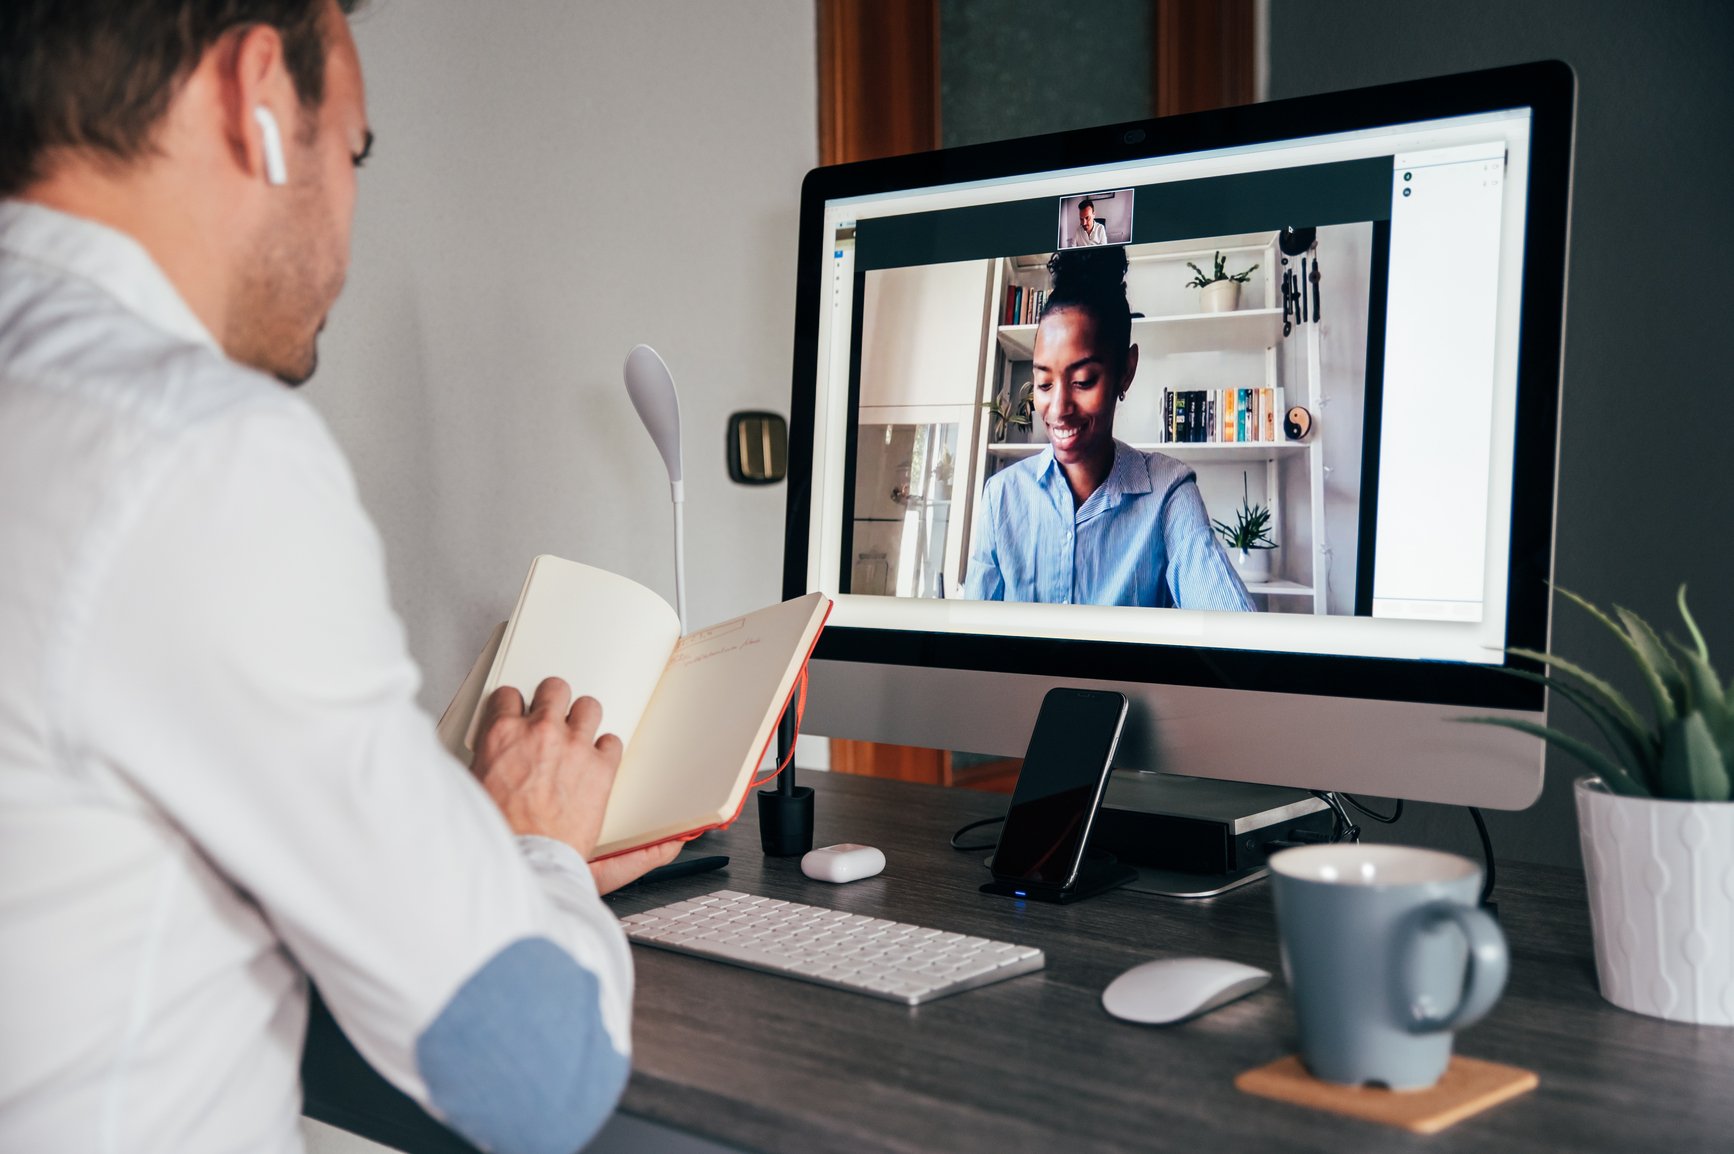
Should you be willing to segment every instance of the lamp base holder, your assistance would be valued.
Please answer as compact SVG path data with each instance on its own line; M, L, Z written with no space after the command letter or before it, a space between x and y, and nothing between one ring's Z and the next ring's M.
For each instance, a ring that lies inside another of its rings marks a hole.
M803 855L813 848L814 808L814 791L811 787L797 786L791 792L769 789L757 791L757 799L762 850L767 856L784 857Z

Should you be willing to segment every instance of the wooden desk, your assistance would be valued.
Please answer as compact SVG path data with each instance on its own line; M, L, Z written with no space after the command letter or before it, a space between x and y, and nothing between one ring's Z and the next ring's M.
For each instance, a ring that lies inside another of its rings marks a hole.
M703 852L731 854L729 870L614 897L622 914L724 887L1036 945L1048 953L1046 971L913 1008L650 949L636 948L635 1070L621 1108L631 1114L745 1149L780 1152L1267 1150L1340 1154L1347 1150L1501 1151L1704 1151L1734 1149L1734 1031L1666 1023L1616 1010L1597 994L1582 880L1567 870L1501 865L1497 901L1513 954L1512 982L1492 1015L1457 1039L1460 1052L1536 1069L1540 1090L1428 1139L1242 1095L1231 1086L1235 1074L1296 1049L1294 1019L1282 980L1240 1002L1177 1028L1138 1027L1108 1018L1098 999L1109 980L1129 966L1159 956L1207 954L1279 970L1269 890L1262 883L1196 904L1117 891L1073 906L1023 905L977 893L984 855L952 852L946 839L963 822L1004 812L1003 797L870 779L811 773L802 780L818 789L816 845L858 840L884 849L889 863L882 876L838 888L807 880L795 861L763 858L752 812L733 830L703 838ZM309 1081L309 1114L365 1132L366 1111Z

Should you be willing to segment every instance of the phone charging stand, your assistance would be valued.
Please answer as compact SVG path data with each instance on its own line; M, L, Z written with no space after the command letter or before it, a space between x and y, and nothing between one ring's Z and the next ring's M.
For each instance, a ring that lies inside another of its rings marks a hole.
M1138 870L1108 855L1098 856L1092 853L1086 860L1073 884L1064 888L995 879L981 886L980 892L1019 899L1068 904L1115 889L1139 877ZM988 862L991 869L991 857Z

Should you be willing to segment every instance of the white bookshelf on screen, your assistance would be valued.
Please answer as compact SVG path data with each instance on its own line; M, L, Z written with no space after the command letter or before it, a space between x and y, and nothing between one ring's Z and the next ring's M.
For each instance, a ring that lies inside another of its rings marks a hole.
M1285 339L1280 295L1281 256L1275 232L1136 245L1129 252L1128 297L1134 313L1131 338L1140 350L1140 364L1132 391L1116 417L1115 436L1141 450L1163 452L1194 468L1212 518L1229 522L1240 500L1242 472L1264 479L1262 496L1254 485L1253 500L1271 508L1271 537L1278 542L1272 579L1248 587L1270 609L1276 599L1310 599L1312 612L1326 613L1328 558L1324 513L1326 471L1322 438L1319 333L1316 324L1297 324ZM1181 390L1268 388L1281 400L1275 416L1275 439L1181 443L1166 440L1163 388ZM984 354L978 402L1013 397L1031 378L1035 323L1003 324L1009 290L1021 285L1029 292L1048 288L1045 255L993 261L989 326L993 345ZM1038 417L1027 434L1019 429L996 441L994 414L978 406L969 460L976 489L999 468L1043 451L1048 440ZM1192 262L1208 271L1218 251L1224 255L1228 272L1259 266L1241 291L1240 308L1232 312L1202 313L1197 289L1184 288ZM1289 441L1282 432L1283 408L1303 404L1316 418L1306 441ZM1304 370L1283 380L1278 352L1284 339L1305 342ZM1286 514L1297 503L1294 485L1305 484L1308 535L1291 532ZM1283 467L1298 460L1300 470Z

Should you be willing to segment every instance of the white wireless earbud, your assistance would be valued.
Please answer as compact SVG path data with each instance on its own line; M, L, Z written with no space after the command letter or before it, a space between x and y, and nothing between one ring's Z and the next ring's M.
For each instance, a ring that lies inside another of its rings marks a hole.
M269 185L280 186L287 183L287 173L281 137L276 119L270 110L262 105L255 105L253 115L260 128L266 180Z

